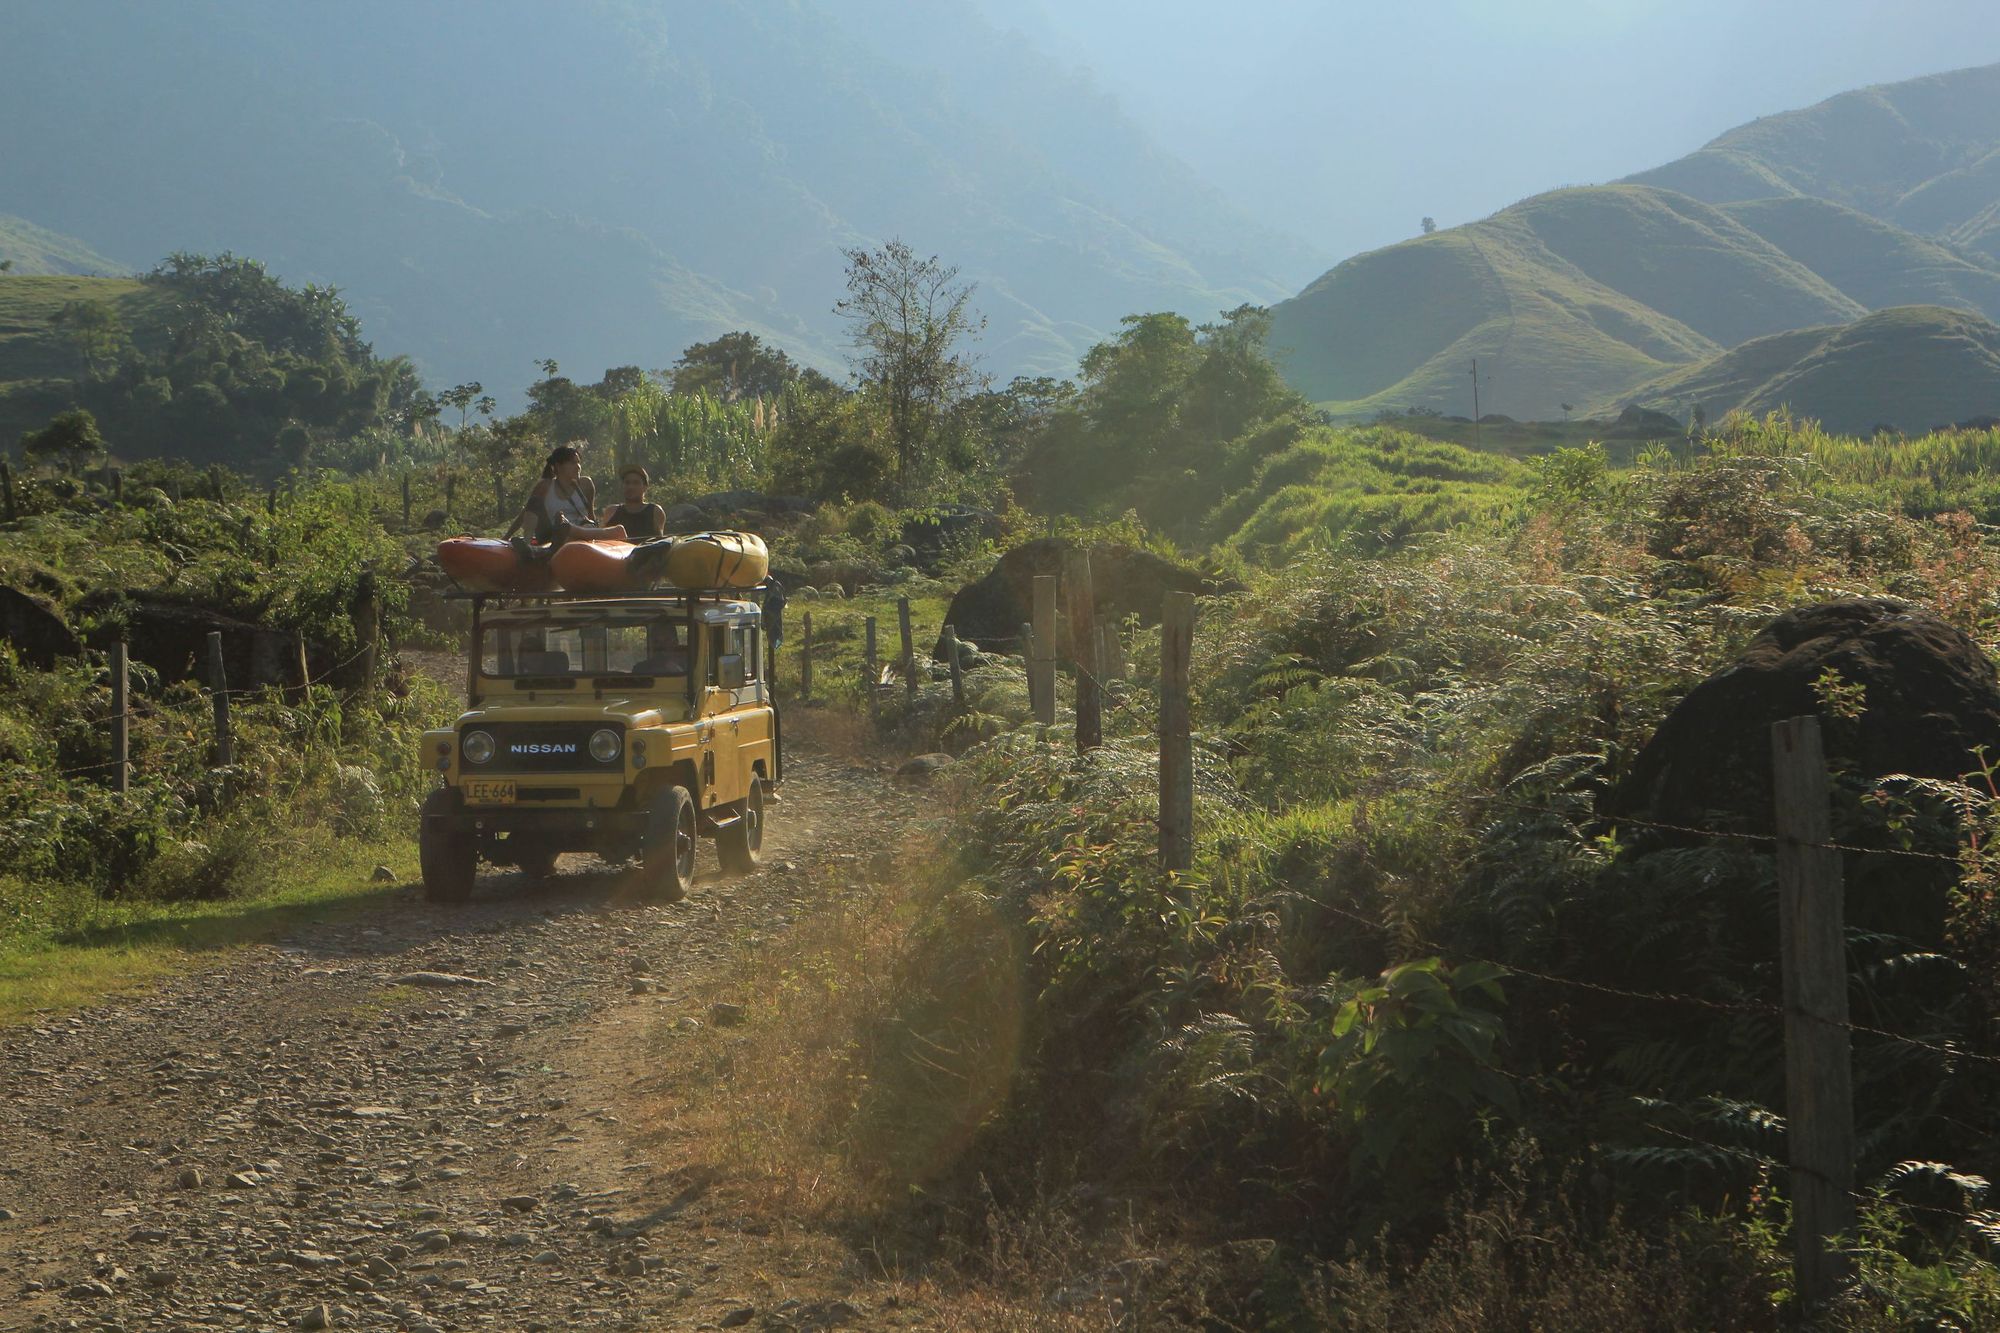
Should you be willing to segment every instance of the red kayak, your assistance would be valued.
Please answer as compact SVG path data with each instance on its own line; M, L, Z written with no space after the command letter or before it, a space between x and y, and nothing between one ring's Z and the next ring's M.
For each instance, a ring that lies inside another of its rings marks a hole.
M557 548L550 562L556 581L567 591L585 594L611 594L644 591L654 585L664 571L663 551L654 549L659 544L604 540L569 540Z
M534 593L552 590L555 579L548 559L523 559L510 542L489 538L457 537L439 542L436 554L440 566L462 587L469 591L486 593L507 592Z

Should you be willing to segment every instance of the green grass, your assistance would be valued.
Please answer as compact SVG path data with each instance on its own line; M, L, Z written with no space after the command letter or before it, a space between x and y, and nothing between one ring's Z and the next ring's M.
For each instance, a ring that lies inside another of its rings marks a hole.
M1367 551L1394 547L1415 533L1444 531L1468 523L1496 518L1517 501L1523 466L1498 453L1471 450L1390 427L1322 428L1261 464L1251 485L1223 502L1208 519L1209 532L1217 540L1254 561L1288 557L1312 547L1347 542Z
M214 960L227 951L276 937L307 923L386 907L383 899L398 887L371 881L374 865L387 863L405 883L415 872L416 848L406 837L372 842L314 841L271 866L271 889L257 896L210 902L170 904L95 899L83 890L55 890L42 900L41 921L0 941L0 1028L87 1005L114 994L135 990ZM9 887L9 897L29 890Z

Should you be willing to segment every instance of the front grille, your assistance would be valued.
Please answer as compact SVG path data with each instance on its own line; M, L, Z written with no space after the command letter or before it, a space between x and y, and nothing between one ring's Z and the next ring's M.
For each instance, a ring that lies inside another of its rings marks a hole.
M609 763L600 763L591 757L588 747L591 735L608 726L622 735L622 728L602 722L570 723L498 723L473 726L492 735L497 745L494 758L484 765L462 763L462 771L468 776L515 773L608 773L622 771L623 750Z

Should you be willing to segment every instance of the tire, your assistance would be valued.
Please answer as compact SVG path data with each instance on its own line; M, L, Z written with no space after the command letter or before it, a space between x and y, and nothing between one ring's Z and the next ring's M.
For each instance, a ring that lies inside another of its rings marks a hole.
M432 817L457 813L461 809L457 793L448 788L440 788L427 797L423 805L419 852L424 895L429 901L457 903L466 901L471 895L477 871L477 852L473 838L466 834L449 832L436 825Z
M656 792L649 801L641 858L640 891L649 899L669 903L681 901L692 886L695 873L697 842L697 812L692 798L685 788L671 785Z
M746 874L756 869L760 859L765 823L765 804L761 780L753 776L739 818L717 832L717 848L723 869L729 874Z

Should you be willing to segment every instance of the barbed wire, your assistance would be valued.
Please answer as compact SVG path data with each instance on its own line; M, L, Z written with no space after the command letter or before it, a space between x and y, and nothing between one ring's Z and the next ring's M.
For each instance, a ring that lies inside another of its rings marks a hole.
M367 655L373 649L364 647L299 684L275 686L269 684L250 687L235 687L222 690L205 689L201 700L190 700L187 705L154 704L150 709L136 709L129 706L122 712L116 711L79 719L86 725L94 726L123 718L129 719L150 716L166 708L196 706L207 706L216 696L245 697L260 696L275 688L281 690L305 690L323 684L333 676ZM119 760L109 758L100 761L68 768L45 771L42 775L51 778L66 778L88 773L106 773L116 768Z

